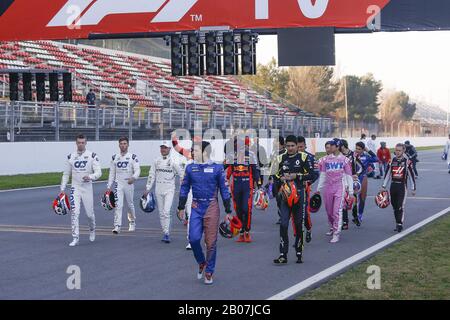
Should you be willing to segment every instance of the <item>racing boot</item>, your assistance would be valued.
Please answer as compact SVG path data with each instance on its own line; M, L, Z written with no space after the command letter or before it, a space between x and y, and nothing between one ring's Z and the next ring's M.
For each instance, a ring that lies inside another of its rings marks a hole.
M244 237L244 233L240 233L238 240L235 242L241 243L246 242Z
M286 255L282 254L280 254L280 256L272 261L276 264L287 264L288 261Z

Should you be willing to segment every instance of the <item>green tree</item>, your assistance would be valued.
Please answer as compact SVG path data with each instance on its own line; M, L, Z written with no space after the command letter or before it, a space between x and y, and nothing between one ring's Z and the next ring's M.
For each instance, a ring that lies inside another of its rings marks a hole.
M243 80L253 85L258 92L263 93L263 91L267 91L284 99L287 95L287 88L289 80L289 74L287 69L281 68L278 67L277 62L273 57L270 62L265 65L261 64L258 64L257 69L257 76L242 76Z
M409 96L405 92L401 91L399 92L392 92L385 95L381 104L380 111L380 117L385 125L391 124L393 122L397 122L401 120L407 121L411 120L415 113L416 109L416 104L410 102Z
M375 121L377 113L380 105L378 97L382 89L382 85L381 81L377 81L372 74L368 74L361 77L355 76L353 75L345 77L347 89L348 105L349 119L368 121Z

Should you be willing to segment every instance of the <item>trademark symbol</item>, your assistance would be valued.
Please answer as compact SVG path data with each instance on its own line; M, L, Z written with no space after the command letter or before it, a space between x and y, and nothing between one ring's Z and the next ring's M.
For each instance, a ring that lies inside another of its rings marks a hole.
M202 20L202 14L196 15L198 14L191 14L190 17L191 15L192 22L201 22Z

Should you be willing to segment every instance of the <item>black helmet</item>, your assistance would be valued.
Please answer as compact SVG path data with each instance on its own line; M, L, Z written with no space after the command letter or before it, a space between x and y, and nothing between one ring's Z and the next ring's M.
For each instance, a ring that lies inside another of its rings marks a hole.
M219 228L219 232L222 237L229 239L233 238L233 234L231 231L229 223L228 223L225 221L224 221L220 223Z
M310 199L309 205L310 207L310 211L314 213L319 211L320 207L321 207L322 201L320 194L315 193Z

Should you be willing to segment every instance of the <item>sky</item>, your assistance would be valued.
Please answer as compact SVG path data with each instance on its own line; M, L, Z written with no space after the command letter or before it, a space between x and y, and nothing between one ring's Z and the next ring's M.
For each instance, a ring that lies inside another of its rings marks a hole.
M336 34L336 55L337 71L344 75L363 75L369 72L374 74L375 78L382 81L385 89L403 90L412 98L436 105L446 112L450 107L450 31L426 31L422 32L395 32L390 33L382 32L370 34ZM273 57L277 57L277 36L260 36L257 51L257 63L266 63Z

